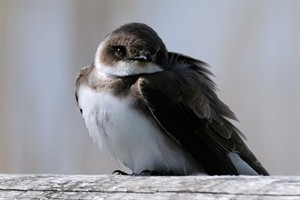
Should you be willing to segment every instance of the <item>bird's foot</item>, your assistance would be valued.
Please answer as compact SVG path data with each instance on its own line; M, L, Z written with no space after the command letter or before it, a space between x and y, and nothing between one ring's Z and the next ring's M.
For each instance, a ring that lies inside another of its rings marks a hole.
M174 171L165 172L167 171L157 171L145 170L139 173L140 174L134 174L136 173L129 174L123 171L119 170L116 170L112 172L112 174L123 175L140 176L174 176L176 175L172 172Z
M129 174L123 171L119 170L116 170L112 172L112 174L123 175L132 175L134 174Z
M134 175L147 176L175 176L175 174L171 171L168 172L164 171L155 171L146 170L142 171L142 172L138 174L134 174Z

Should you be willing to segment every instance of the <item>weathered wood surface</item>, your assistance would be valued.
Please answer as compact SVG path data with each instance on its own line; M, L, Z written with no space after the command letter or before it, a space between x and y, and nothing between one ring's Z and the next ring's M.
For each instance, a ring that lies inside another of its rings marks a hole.
M104 199L166 199L265 199L279 199L277 200L291 199L300 200L300 177L271 176L267 177L249 176L195 176L173 177L159 177L108 175L90 176L74 175L16 175L0 174L0 199Z

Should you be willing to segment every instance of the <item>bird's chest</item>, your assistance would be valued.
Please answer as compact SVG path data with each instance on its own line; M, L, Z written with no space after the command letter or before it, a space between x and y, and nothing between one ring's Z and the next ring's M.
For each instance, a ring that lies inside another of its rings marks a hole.
M190 156L185 153L181 148L178 148L178 144L169 138L157 125L155 119L147 116L132 106L135 102L132 97L120 98L106 92L96 92L87 87L81 87L78 92L78 102L82 112L87 127L92 138L103 148L107 150L116 158L135 173L139 173L145 170L172 171L181 174L191 174L198 171L198 167Z
M97 143L103 148L107 150L115 157L127 162L131 162L133 161L128 161L143 155L138 155L140 149L145 149L152 153L152 149L158 144L161 137L160 129L156 125L154 121L148 118L139 111L133 107L134 102L133 98L129 97L119 98L107 92L96 92L86 87L79 88L79 106L81 107L83 116L90 135L94 140Z

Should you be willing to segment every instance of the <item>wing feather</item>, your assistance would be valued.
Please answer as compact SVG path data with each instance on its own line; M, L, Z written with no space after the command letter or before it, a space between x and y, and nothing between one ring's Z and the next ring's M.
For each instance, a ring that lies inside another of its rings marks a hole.
M237 120L232 111L220 100L216 94L216 86L210 78L211 74L204 62L176 53L169 53L169 68L165 71L153 74L148 74L139 78L138 85L140 94L144 102L161 127L165 130L168 135L175 140L192 155L209 174L233 174L238 175L238 172L228 155L229 152L236 152L253 168L260 174L268 174L242 140L240 131L227 120L232 119Z

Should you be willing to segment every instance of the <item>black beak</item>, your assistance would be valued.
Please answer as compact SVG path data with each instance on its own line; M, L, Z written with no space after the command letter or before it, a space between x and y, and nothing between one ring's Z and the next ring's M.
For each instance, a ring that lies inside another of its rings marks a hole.
M152 60L151 56L150 56L146 54L139 54L135 55L132 59L131 57L130 60L135 60L143 62L151 62Z

